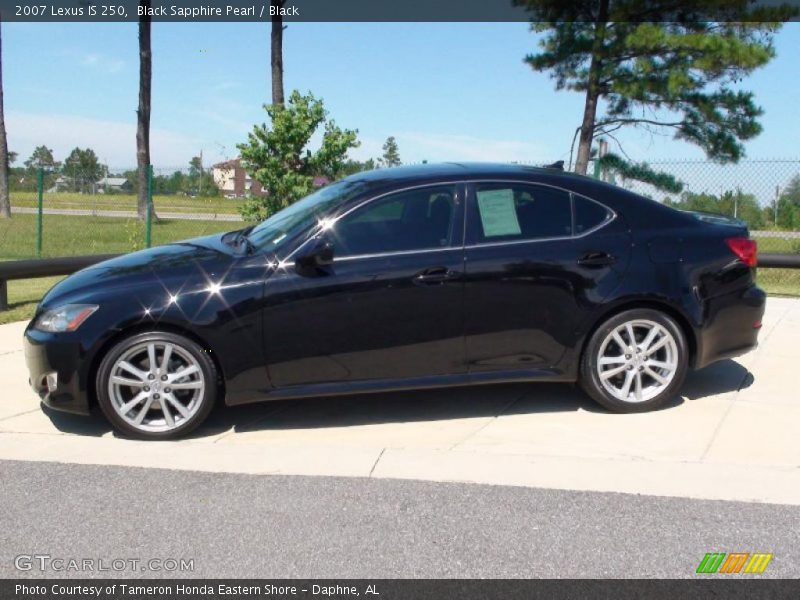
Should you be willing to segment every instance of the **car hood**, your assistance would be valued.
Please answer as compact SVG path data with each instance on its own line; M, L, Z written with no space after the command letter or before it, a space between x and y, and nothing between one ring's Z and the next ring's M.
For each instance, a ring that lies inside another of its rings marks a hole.
M221 235L217 234L164 245L124 255L98 263L75 273L55 285L44 297L38 308L43 309L67 302L90 302L106 293L118 294L128 288L133 289L152 284L154 280L166 282L196 274L199 267L212 273L217 270L216 265L220 263L229 263L233 257L233 250L221 241Z

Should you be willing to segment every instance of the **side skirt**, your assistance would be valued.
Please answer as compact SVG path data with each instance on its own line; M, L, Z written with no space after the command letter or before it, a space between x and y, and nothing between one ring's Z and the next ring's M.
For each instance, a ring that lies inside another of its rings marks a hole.
M318 397L442 388L502 383L531 382L535 381L548 382L574 382L574 378L556 369L527 369L525 370L512 370L399 379L380 379L349 382L334 382L289 386L277 389L265 390L250 394L244 394L226 398L225 403L231 406L265 401L299 398Z

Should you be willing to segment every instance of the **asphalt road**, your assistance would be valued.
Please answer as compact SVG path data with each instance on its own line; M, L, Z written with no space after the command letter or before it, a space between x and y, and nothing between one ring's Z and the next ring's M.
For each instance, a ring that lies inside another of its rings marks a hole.
M695 569L706 552L773 552L775 556L762 577L800 577L800 507L776 505L496 486L355 478L247 475L67 464L0 461L0 577L91 576L91 573L21 572L13 568L15 555L42 554L64 558L127 559L178 558L194 559L193 577L389 578L396 577L434 578L457 577L505 578L526 577L695 577ZM117 575L154 577L160 574L123 571Z

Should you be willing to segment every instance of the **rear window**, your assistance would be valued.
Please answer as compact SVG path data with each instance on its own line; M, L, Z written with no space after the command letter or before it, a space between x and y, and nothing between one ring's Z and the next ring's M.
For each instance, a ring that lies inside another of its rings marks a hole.
M470 206L469 228L472 241L485 242L527 240L567 237L571 235L571 213L570 198L567 192L549 187L525 184L482 183L476 185L474 202Z
M599 226L611 218L611 211L601 204L580 196L573 195L574 207L574 234L577 235L593 229Z

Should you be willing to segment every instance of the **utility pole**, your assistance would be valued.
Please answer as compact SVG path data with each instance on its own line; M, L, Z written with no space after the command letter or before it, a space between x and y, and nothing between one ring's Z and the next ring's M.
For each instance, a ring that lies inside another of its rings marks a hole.
M774 210L774 224L776 228L778 224L778 213L779 191L779 185L776 185L775 191Z

